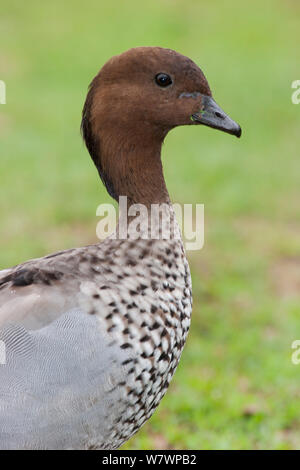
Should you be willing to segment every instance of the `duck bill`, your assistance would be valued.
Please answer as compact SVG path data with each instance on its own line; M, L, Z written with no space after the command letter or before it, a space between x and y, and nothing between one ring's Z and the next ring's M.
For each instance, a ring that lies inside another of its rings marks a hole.
M202 106L200 111L192 115L191 118L195 123L205 125L215 129L218 129L224 132L234 135L239 138L242 132L241 127L226 114L210 96L206 95L202 95L202 101L201 99Z

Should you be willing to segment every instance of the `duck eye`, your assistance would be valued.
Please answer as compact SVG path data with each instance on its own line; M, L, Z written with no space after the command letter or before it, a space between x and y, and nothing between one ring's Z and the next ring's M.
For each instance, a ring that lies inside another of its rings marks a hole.
M160 73L156 75L155 80L158 85L162 87L166 87L172 84L172 80L170 76L168 74L162 73Z

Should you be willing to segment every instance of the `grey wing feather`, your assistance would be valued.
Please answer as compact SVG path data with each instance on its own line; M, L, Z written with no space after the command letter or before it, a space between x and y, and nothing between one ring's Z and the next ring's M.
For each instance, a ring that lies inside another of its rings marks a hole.
M45 325L50 323L66 311L76 307L78 303L76 296L78 289L79 280L72 279L72 276L79 264L76 259L71 264L69 258L75 250L68 250L43 258L35 259L9 269L0 271L0 327L8 323L19 324L31 329L38 329ZM69 292L74 293L69 296ZM61 279L66 282L60 282Z
M0 340L5 344L6 354L6 364L0 364L0 449L34 449L95 448L110 447L108 438L114 419L125 411L118 408L122 402L120 394L123 393L117 385L120 381L125 380L125 368L119 365L128 358L128 354L110 342L110 338L101 332L96 316L89 315L79 310L73 310L66 313L45 327L34 331L27 330L22 326L8 325L0 330Z

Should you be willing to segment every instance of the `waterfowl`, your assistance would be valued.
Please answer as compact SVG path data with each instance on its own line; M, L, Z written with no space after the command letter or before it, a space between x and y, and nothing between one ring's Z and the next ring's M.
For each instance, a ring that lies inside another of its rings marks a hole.
M189 330L192 302L190 271L164 179L161 158L161 146L168 132L179 125L206 125L240 137L241 127L228 117L214 101L206 78L198 66L190 59L172 50L155 47L138 47L112 58L105 64L90 85L82 116L82 134L89 152L108 192L116 200L121 196L127 196L129 208L139 204L146 208L159 203L172 228L169 239L162 238L163 231L159 229L159 237L149 238L149 226L141 224L139 237L132 229L135 218L134 213L125 216L129 222L126 237L121 237L119 224L116 234L95 245L68 250L30 261L0 272L0 340L5 344L6 362L0 365L0 449L116 449L131 437L152 414L165 393L177 366Z

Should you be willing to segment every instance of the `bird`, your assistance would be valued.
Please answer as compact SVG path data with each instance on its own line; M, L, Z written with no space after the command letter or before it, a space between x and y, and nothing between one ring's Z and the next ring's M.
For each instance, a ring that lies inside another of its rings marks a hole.
M164 178L161 156L162 144L169 131L180 125L204 125L240 137L242 129L215 103L206 76L194 61L176 51L160 47L136 47L110 58L91 82L82 112L81 132L89 153L110 196L117 201L122 197L127 197L128 211L119 222L114 233L100 243L62 251L0 271L0 340L5 347L5 360L0 366L0 449L117 449L136 433L151 416L165 394L178 364L189 331L192 308L192 288L190 271L179 229ZM157 237L151 237L149 209L159 207L163 220L167 220L167 233L160 220L153 222ZM146 208L138 218L136 206Z

